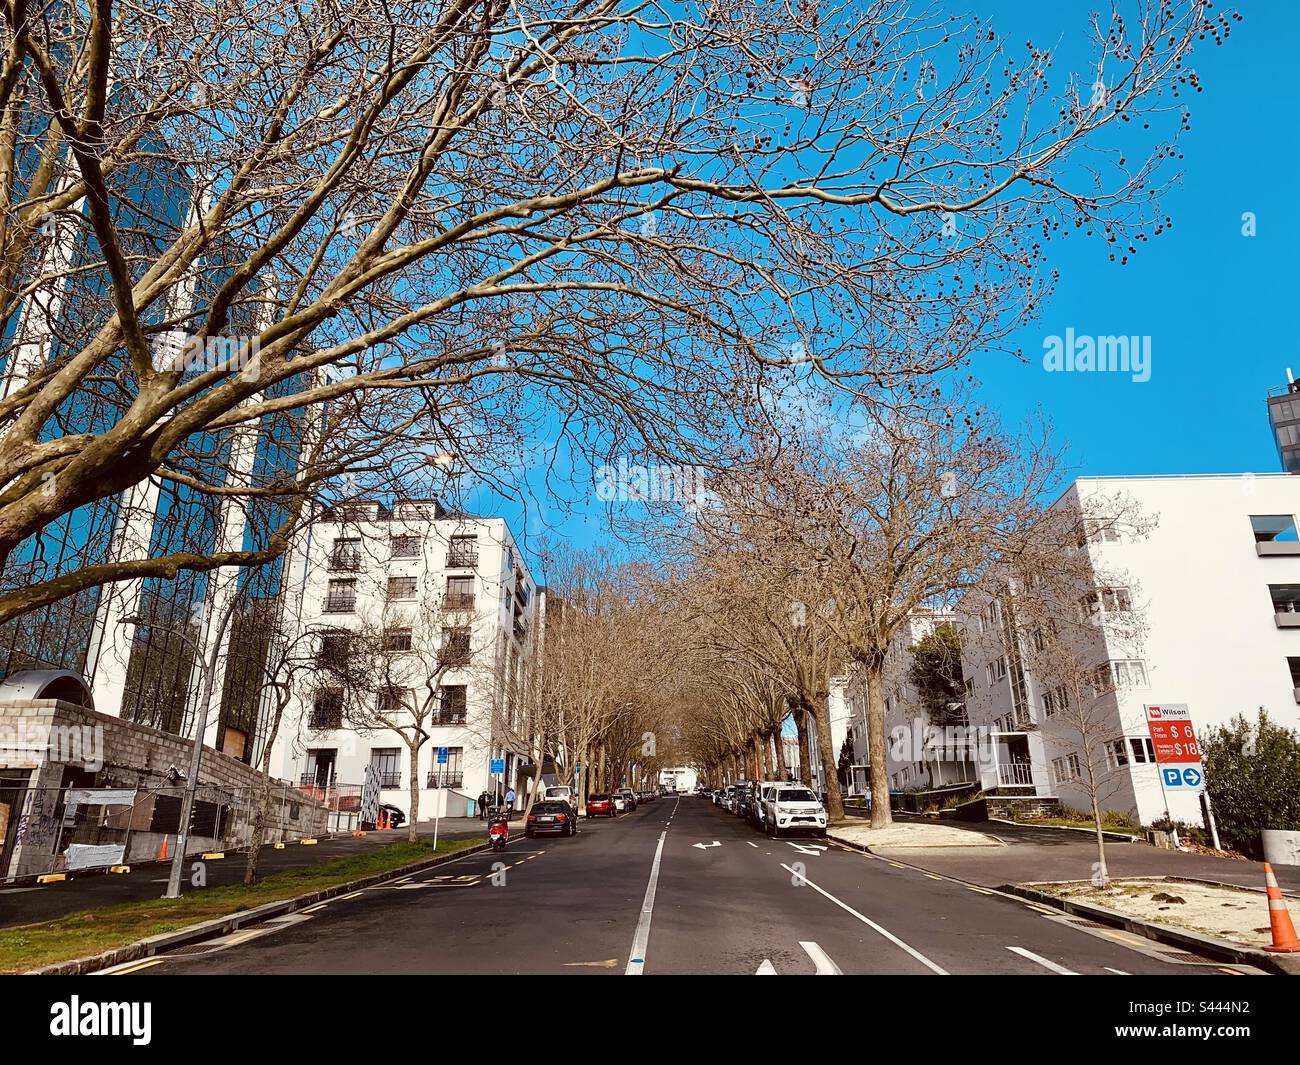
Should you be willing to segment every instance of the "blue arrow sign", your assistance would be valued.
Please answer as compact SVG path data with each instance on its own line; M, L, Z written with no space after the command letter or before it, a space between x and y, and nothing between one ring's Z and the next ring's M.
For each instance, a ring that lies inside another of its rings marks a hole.
M1201 784L1202 776L1200 770L1193 768L1188 768L1183 771L1183 780L1185 785L1189 787L1197 787Z

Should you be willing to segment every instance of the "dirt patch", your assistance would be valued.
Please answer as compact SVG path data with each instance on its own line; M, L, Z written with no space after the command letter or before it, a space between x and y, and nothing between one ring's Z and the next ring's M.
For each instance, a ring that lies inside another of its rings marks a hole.
M1034 885L1047 893L1096 905L1148 921L1185 929L1258 949L1271 943L1267 899L1262 891L1175 881L1153 880L1142 881L1114 880L1107 888L1098 888L1086 882L1057 885Z

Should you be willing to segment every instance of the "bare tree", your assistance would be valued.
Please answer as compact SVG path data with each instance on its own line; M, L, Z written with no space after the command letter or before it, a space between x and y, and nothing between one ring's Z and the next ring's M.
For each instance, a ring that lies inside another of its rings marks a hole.
M0 83L0 309L7 352L0 416L0 564L50 524L151 481L207 499L273 500L281 509L260 543L90 553L74 566L0 588L0 622L109 582L260 563L281 554L315 484L406 441L467 457L526 421L562 426L579 454L631 449L707 458L749 404L740 400L754 380L801 364L851 388L901 383L998 346L1051 284L1041 265L1044 235L1094 230L1126 258L1161 221L1155 192L1181 116L1164 114L1167 91L1197 80L1186 60L1196 39L1228 32L1200 0L1144 5L1135 19L1095 19L1088 72L1050 91L1051 50L1031 45L1019 60L977 19L939 21L899 0L812 7L744 0L655 9L623 0L321 3L308 12L283 0L149 0L131 5L102 1L36 11L23 2L4 7ZM296 415L323 429L278 476L231 483L220 450L232 433ZM1156 124L1145 159L1092 152L1110 126L1137 120Z

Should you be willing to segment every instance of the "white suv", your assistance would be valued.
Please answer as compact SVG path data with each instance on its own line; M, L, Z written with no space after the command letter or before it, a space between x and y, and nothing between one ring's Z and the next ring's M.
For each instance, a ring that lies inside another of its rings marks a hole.
M767 795L764 803L766 834L779 839L783 832L810 829L823 838L827 835L827 818L826 811L817 797L810 789L802 785L788 784L775 787Z

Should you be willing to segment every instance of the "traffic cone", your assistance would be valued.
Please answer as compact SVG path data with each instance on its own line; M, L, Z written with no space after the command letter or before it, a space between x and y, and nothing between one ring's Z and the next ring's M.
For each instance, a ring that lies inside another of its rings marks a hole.
M1268 952L1287 953L1300 952L1300 937L1298 937L1281 891L1269 863L1264 863L1271 932L1273 944L1264 948Z
M168 859L168 847L169 835L165 834L158 856L158 860L162 861Z

